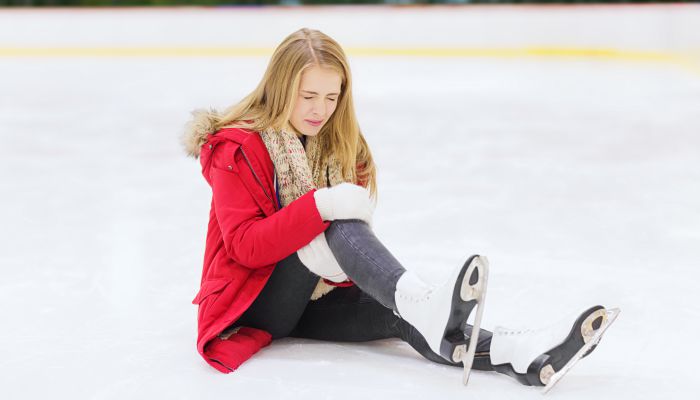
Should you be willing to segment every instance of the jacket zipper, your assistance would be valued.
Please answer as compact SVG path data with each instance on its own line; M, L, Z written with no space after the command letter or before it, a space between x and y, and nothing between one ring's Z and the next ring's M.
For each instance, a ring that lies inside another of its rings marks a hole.
M274 210L278 211L276 202L271 199L258 176L255 172L249 160L242 147L240 149L248 165L256 180L261 187L265 195L273 204Z

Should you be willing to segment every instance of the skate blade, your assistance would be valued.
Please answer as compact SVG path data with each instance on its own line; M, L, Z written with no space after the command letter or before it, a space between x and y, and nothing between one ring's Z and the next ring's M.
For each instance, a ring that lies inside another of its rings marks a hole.
M462 345L456 348L453 358L456 362L462 361L464 367L463 384L467 385L469 378L478 341L484 305L488 276L489 261L485 256L477 256L470 266L465 276L467 283L463 285L460 293L462 300L467 301L476 300L476 312L471 334L468 345ZM479 278L473 286L468 283L472 274L477 269Z
M542 394L548 393L555 384L586 354L591 348L599 343L603 334L617 318L621 310L618 308L613 308L605 311L606 320L602 324L594 333L590 329L587 323L582 328L584 336L585 345L581 347L575 355L568 361L566 365L557 372L550 375L548 374L554 371L551 368L544 378L548 380L545 386L542 390Z

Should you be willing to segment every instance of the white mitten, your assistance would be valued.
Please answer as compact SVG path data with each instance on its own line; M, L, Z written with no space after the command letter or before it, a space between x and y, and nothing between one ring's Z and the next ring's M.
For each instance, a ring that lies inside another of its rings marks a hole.
M372 223L372 216L375 206L374 202L370 199L369 190L361 186L346 182L327 188L322 188L315 191L314 196L317 208L323 220L330 221L338 219L360 219L371 225Z
M309 270L315 274L334 282L343 282L348 278L341 268L327 243L325 236L325 232L321 232L308 244L297 251L297 253L301 261Z

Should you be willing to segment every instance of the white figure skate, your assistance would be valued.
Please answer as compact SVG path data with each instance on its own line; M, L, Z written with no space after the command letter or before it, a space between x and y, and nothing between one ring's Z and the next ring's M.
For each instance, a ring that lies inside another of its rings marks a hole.
M449 361L463 363L464 370L463 383L467 384L475 353L481 322L488 275L488 261L486 257L473 254L461 268L456 268L442 285L430 285L408 270L402 274L397 283L395 295L397 314L419 331L433 351ZM465 332L467 320L476 306L477 308L470 337Z
M573 366L579 360L592 352L600 341L602 335L618 316L620 310L616 308L608 310L599 305L590 308L578 316L572 326L568 318L548 327L534 330L514 330L498 327L494 330L490 350L491 364L496 371L512 376L524 385L545 386L542 393L547 393Z

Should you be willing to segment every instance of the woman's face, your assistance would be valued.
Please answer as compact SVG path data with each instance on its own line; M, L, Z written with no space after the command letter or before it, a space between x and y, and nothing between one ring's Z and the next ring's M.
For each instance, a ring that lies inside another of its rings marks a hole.
M289 122L299 136L304 135L315 136L331 117L336 108L341 88L341 76L332 69L313 66L302 73L298 90L298 97L295 102Z

